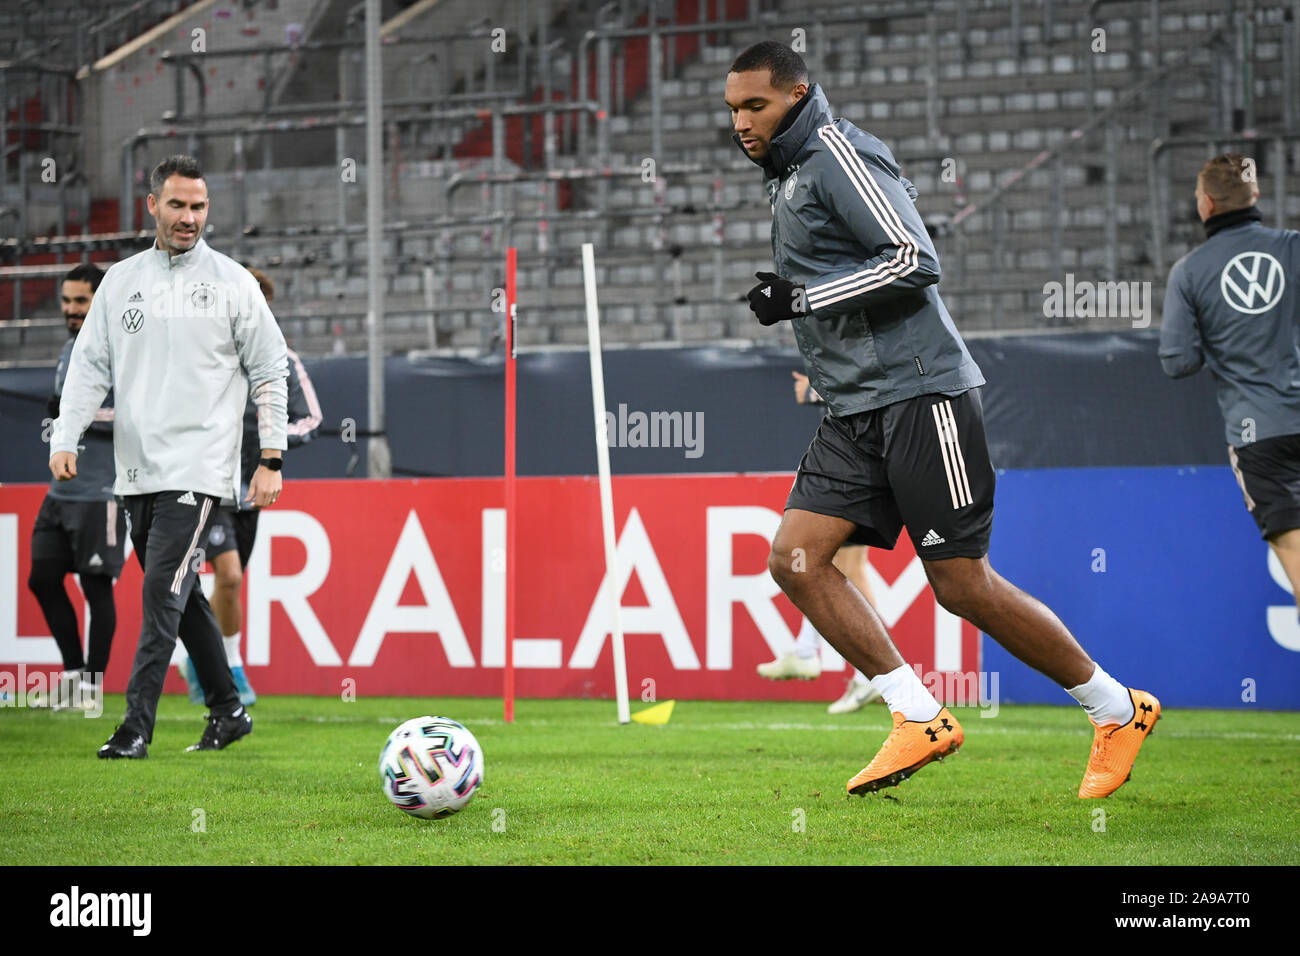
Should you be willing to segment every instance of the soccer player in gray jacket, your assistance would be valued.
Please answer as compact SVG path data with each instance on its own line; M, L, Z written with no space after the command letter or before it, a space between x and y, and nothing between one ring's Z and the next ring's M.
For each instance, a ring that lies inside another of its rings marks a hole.
M940 263L913 201L916 193L883 143L844 120L834 120L823 92L810 81L803 59L782 43L767 41L745 50L732 64L725 83L736 143L762 169L773 214L772 244L777 273L762 273L747 298L763 325L790 320L814 387L830 408L800 464L769 558L770 572L793 602L843 657L871 679L893 714L894 729L872 761L846 784L849 793L860 794L896 784L929 763L955 751L964 740L962 728L907 666L872 607L832 562L845 542L891 549L906 526L939 603L987 633L1020 659L1054 680L1081 704L1094 726L1093 748L1078 793L1081 798L1104 797L1123 784L1160 710L1155 696L1120 684L1091 659L1052 611L999 576L988 563L995 479L986 444L978 388L985 380L967 351L938 293Z
M239 701L216 621L196 579L203 560L200 544L219 500L238 496L243 412L250 392L259 409L260 463L249 484L249 499L261 508L273 504L281 491L280 463L286 443L286 345L254 278L237 262L209 248L201 237L209 209L206 185L198 164L190 157L173 155L152 170L148 208L158 224L154 246L109 268L94 300L72 354L58 418L53 424L50 467L57 480L76 476L77 442L111 387L116 399L114 442L117 493L127 507L135 551L144 570L141 633L127 693L127 710L123 722L99 751L100 758L145 758L154 727L157 706L177 634L182 640L207 691L208 725L192 750L219 750L251 731L252 719Z
M1186 377L1207 365L1216 380L1219 405L1224 419L1228 457L1252 518L1283 566L1300 603L1300 288L1300 231L1266 228L1256 207L1259 195L1253 162L1239 154L1223 154L1208 161L1198 173L1195 195L1198 213L1206 228L1207 240L1173 264L1164 301L1159 354L1164 371L1172 377Z

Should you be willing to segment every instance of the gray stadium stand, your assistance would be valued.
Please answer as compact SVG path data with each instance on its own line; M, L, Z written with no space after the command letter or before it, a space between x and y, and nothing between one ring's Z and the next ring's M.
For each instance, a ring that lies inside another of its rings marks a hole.
M607 344L792 343L789 328L759 329L740 299L756 271L770 267L769 214L756 169L733 147L721 89L729 62L747 45L767 37L803 44L810 69L838 113L887 142L921 193L918 203L945 265L941 290L960 329L969 334L1132 327L1131 313L1069 318L1044 314L1045 285L1066 280L1147 283L1157 311L1169 265L1200 238L1189 204L1196 169L1208 155L1231 148L1258 156L1266 220L1294 223L1300 204L1300 1L1146 0L947 0L875 4L669 0L612 3L423 0L385 5L385 336L387 349L480 353L499 344L501 315L492 308L508 244L519 248L519 334L522 347L569 347L586 343L579 245L595 241ZM152 227L135 213L147 168L163 154L184 147L202 156L213 199L211 244L269 272L277 283L276 310L291 341L305 354L356 353L366 348L364 80L354 3L320 0L214 5L204 0L92 61L44 54L49 63L75 69L80 136L28 130L0 167L1 268L47 264L34 241L46 220L75 233L117 211L106 232ZM32 320L19 326L0 320L0 358L9 363L50 362L58 349L53 299L33 303L28 289L0 298L0 314ZM94 199L39 181L39 158L59 143ZM5 113L52 79L0 67ZM96 248L112 259L140 247L118 236L59 252L66 264ZM657 12L661 53L653 63L646 38L651 8ZM554 137L547 141L538 103L554 104ZM206 52L195 53L185 38L206 29ZM340 161L355 161L355 182L340 177ZM0 295L21 275L0 271ZM505 30L506 50L492 50L496 28ZM155 4L154 20L180 5Z

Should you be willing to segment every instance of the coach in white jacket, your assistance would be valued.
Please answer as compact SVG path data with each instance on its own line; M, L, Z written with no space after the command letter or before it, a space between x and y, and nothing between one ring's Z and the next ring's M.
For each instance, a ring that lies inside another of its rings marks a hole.
M114 493L120 496L130 518L133 546L144 570L142 629L127 692L127 716L98 754L103 758L145 758L155 722L157 705L177 634L184 643L207 693L208 725L194 750L220 749L251 731L252 719L240 704L215 618L196 580L207 526L221 498L238 497L243 409L250 394L257 405L262 460L251 479L248 500L263 508L274 503L281 490L280 457L286 445L287 346L254 278L239 263L209 248L201 238L208 213L207 189L195 159L173 155L152 170L148 208L158 224L155 246L110 267L102 282L71 356L58 418L52 428L50 468L57 479L75 476L78 441L110 387L116 396Z

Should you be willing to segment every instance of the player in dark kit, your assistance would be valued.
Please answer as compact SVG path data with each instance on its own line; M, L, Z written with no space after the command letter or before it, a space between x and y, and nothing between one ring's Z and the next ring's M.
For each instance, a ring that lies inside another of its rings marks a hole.
M784 591L842 656L871 679L893 714L894 729L872 761L846 784L855 795L895 784L963 744L963 729L904 662L873 607L833 564L834 554L847 542L891 549L906 526L939 604L987 633L1023 661L1056 681L1083 706L1096 730L1079 797L1105 797L1123 784L1161 709L1154 695L1125 687L1094 663L1052 611L999 576L987 562L995 480L986 445L978 387L984 383L938 293L939 261L913 201L916 193L883 143L846 121L834 119L824 93L810 81L803 59L782 43L762 42L744 51L731 65L725 91L738 147L762 170L773 213L772 243L777 273L760 273L748 300L763 326L790 320L813 386L829 408L802 460L769 556L769 569Z
M1226 153L1208 161L1197 174L1196 205L1208 239L1171 268L1164 304L1159 353L1164 371L1172 377L1187 376L1207 365L1215 377L1220 408L1224 418L1228 457L1251 515L1283 567L1300 606L1300 288L1300 231L1265 228L1256 204L1260 195L1252 161L1240 155Z
M27 585L36 598L64 661L59 692L51 696L54 709L85 706L95 699L108 662L116 624L113 582L120 574L124 561L126 533L125 514L114 499L113 397L110 391L82 439L77 477L68 481L52 480L34 525L31 544L32 564ZM55 420L72 349L104 274L92 263L74 267L62 280L59 299L69 334L57 365L54 391L49 403L49 418ZM89 656L83 654L76 613L65 588L65 576L76 573L89 608Z
M248 485L258 466L259 455L257 406L251 399L245 409L241 470L243 499L229 505L224 503L215 510L207 538L206 556L213 569L215 577L211 606L222 632L228 663L242 703L247 706L255 705L257 696L245 673L240 649L243 612L240 595L244 573L253 549L260 512L247 498ZM288 412L287 441L291 449L312 439L319 428L323 418L315 390L299 357L292 349L287 349L288 362L287 395ZM178 667L187 684L191 703L204 704L206 694L191 660L187 655ZM274 297L274 283L261 270L249 268L268 304Z

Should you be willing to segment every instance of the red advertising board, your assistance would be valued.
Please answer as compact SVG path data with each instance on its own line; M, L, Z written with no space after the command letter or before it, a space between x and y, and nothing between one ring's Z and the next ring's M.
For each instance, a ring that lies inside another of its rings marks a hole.
M619 590L632 699L834 699L850 673L836 654L823 644L823 674L817 681L772 683L756 676L755 666L788 649L804 620L766 572L768 547L779 521L792 475L674 476L617 477L613 480L619 577L614 589L606 582L596 479L588 477L525 478L519 481L516 684L519 697L612 697L614 685L607 593ZM290 481L279 504L261 515L258 540L244 584L244 662L258 693L341 694L351 686L358 695L500 695L504 657L505 537L501 479ZM979 670L979 635L973 627L938 608L906 533L893 552L869 551L876 606L907 661L929 675ZM0 488L0 668L57 669L60 658L36 601L25 586L30 564L30 531L45 488L19 485ZM118 628L106 684L111 692L124 690L139 630L141 571L133 555L117 585ZM166 690L183 689L173 670ZM71 578L75 606L84 608Z

